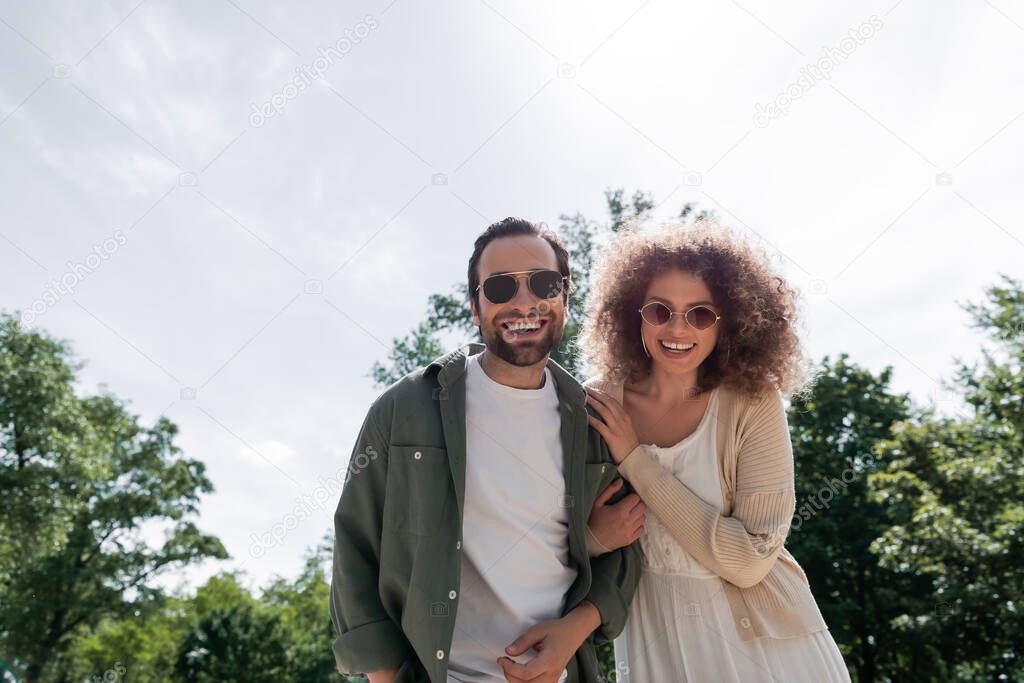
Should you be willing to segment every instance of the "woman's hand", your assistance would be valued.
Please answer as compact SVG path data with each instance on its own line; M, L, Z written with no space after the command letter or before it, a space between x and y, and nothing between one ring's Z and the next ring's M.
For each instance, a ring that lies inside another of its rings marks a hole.
M631 419L621 404L608 393L588 386L584 386L587 393L587 401L602 419L599 420L588 414L588 421L602 436L607 443L616 464L620 464L639 444Z
M601 544L610 550L614 550L630 545L644 533L646 519L646 506L635 492L626 496L616 504L608 504L608 500L620 490L624 480L619 478L608 486L595 500L588 522L588 527Z

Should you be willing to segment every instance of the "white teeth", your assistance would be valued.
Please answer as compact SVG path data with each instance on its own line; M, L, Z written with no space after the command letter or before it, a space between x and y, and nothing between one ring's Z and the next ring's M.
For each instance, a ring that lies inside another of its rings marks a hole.
M680 344L671 342L661 341L661 344L665 347L671 350L682 351L689 350L696 345L692 343L688 344Z
M509 322L505 323L506 328L510 330L519 332L522 331L532 331L540 329L540 324L535 322L524 322Z

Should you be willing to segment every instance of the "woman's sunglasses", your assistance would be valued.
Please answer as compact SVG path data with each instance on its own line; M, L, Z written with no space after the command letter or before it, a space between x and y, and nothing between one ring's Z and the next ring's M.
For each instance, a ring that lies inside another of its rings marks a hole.
M653 326L660 326L665 324L681 312L674 312L666 304L656 301L652 301L640 308L639 311L644 321ZM696 329L701 330L709 328L718 322L720 316L712 309L703 305L698 305L691 308L682 314L687 323Z
M543 269L539 270L519 271L492 275L485 279L482 284L477 287L474 293L482 288L485 296L491 303L498 304L506 303L514 298L519 288L519 276L528 276L528 286L531 292L540 299L552 299L563 293L564 283L569 278L554 270Z

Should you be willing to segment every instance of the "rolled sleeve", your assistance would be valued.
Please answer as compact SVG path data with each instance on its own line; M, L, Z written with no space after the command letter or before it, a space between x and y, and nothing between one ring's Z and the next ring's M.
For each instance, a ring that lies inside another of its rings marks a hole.
M591 586L586 598L598 608L602 621L600 626L594 631L594 643L599 644L611 641L622 632L641 572L641 555L638 543L634 542L628 546L591 558L592 578Z
M408 657L414 656L411 645L399 625L386 610L379 591L381 569L380 558L383 507L386 486L389 433L388 406L378 399L371 408L361 427L349 464L346 480L334 518L335 541L330 596L330 616L337 635L332 647L339 672L344 675L372 672L401 666Z
M336 638L333 644L333 651L339 672L346 674L366 673L401 667L404 662L416 656L401 630L391 619L386 618L350 629Z

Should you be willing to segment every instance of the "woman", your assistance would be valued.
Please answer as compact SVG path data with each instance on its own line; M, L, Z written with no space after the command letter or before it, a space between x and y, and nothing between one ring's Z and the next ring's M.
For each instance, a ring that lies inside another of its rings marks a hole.
M639 683L695 681L850 681L843 659L814 601L804 572L783 546L795 508L792 451L782 394L802 385L805 375L795 324L795 292L770 270L767 257L713 223L704 220L693 227L675 226L657 233L627 232L606 254L595 276L591 305L583 331L583 350L597 376L587 382L588 403L600 417L589 421L606 440L621 474L634 488L650 513L643 521L623 526L626 511L602 504L613 492L608 492L593 506L587 542L593 555L639 540L644 556L644 569L624 631L614 643L618 680Z

